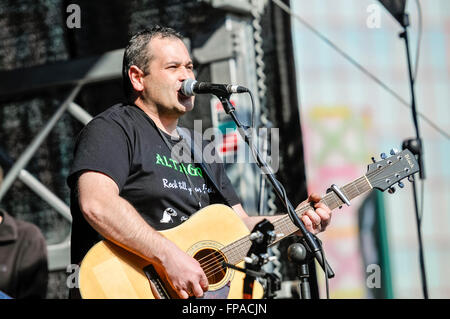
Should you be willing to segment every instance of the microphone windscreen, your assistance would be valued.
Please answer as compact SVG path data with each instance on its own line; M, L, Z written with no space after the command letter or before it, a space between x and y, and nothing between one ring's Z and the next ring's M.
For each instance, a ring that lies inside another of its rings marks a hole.
M181 86L181 88L180 90L183 95L188 96L194 96L194 85L198 82L192 79L187 79L185 80L184 80Z

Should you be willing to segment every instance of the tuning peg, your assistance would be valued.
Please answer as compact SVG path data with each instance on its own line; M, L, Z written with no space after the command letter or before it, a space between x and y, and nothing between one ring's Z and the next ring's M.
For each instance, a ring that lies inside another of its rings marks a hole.
M395 192L395 187L390 187L388 190L388 191L390 194L394 194Z
M399 180L398 185L401 189L402 188L404 187L404 183L400 181Z
M249 238L251 241L255 241L259 243L261 242L264 236L263 235L260 231L255 231L257 232L254 232L250 234Z
M385 153L381 153L380 156L382 160L383 158L383 160L387 158L387 155Z
M251 256L248 256L244 258L244 261L249 264L255 265L259 262L259 258L255 254L251 254Z
M391 156L392 155L395 155L399 153L398 149L394 148L393 147L390 151Z
M278 237L278 236L274 231L271 231L267 232L267 233L269 237L271 242L275 241Z

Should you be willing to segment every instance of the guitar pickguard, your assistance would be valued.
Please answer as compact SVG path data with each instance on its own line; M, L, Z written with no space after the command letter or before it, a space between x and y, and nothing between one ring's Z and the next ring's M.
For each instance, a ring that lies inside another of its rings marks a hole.
M217 290L211 291L207 291L205 292L203 297L197 299L227 299L229 294L230 287L230 283L229 281L226 285L221 288L220 288Z

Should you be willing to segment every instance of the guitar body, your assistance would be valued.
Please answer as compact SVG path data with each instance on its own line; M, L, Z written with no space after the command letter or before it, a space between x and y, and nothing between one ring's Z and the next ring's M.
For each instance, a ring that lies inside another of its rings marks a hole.
M243 299L243 282L245 274L235 270L220 267L222 259L217 257L223 256L225 262L229 262L220 249L249 234L249 230L235 212L230 208L224 205L214 204L200 210L182 224L169 230L159 232L173 242L189 255L206 264L203 268L208 277L209 283L209 289L203 298L227 299ZM159 276L157 269L153 268L150 262L108 241L101 241L92 247L82 261L79 273L80 291L82 298L109 299L145 299L168 298L176 296L169 283ZM263 290L262 285L255 281L253 292L253 298L263 298ZM208 272L215 263L219 271ZM236 266L243 268L245 263L241 260Z
M209 280L209 290L204 294L204 298L227 299L243 299L244 273L228 268L221 267L223 262L244 268L244 258L251 247L248 229L235 212L225 205L215 204L200 210L182 224L174 228L159 232L199 262ZM163 272L157 269L146 260L107 241L102 241L91 248L82 261L79 273L80 294L84 298L123 298L173 298L178 297L164 277ZM414 155L408 149L396 153L393 149L391 157L369 164L367 174L340 188L336 187L320 200L332 210L345 204L350 200L374 188L384 191L405 178L419 171L419 166ZM294 233L298 230L291 222L289 216L285 215L273 223L277 240ZM251 298L262 298L264 293L262 286L255 280ZM300 217L312 207L308 203L296 209L295 213Z

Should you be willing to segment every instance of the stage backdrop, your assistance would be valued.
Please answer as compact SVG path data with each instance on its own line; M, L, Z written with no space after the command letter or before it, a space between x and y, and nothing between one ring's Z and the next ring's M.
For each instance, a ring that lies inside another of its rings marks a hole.
M378 159L381 152L388 152L393 147L400 149L403 140L415 136L410 109L378 84L359 70L297 19L293 17L293 33L302 129L304 138L306 171L309 191L323 192L333 183L342 185L364 174L372 155ZM410 95L404 41L397 36L403 30L378 1L364 0L351 0L319 1L297 0L291 2L293 12L305 20L398 94L403 99L409 103ZM418 118L424 145L426 175L423 219L422 225L429 293L432 298L450 298L450 281L448 277L448 265L450 261L450 170L447 164L450 155L449 138L441 134L422 118ZM421 1L423 16L423 33L416 87L417 109L448 133L450 125L449 107L450 67L449 60L450 4L447 0ZM422 298L415 213L413 202L412 185L405 181L405 188L392 195L382 193L385 209L390 268L381 269L382 273L391 271L393 298ZM330 281L331 296L335 298L365 298L372 295L370 285L374 268L368 268L364 265L359 244L358 211L363 199L356 199L351 207L334 212L332 226L322 236L329 261L336 273L336 278ZM411 26L409 30L412 57L415 62L418 37L418 13L415 1L408 1L406 10L410 15Z
M232 62L244 59L248 68L258 69L258 87L265 87L264 91L254 91L255 98L262 95L266 103L264 127L269 122L278 129L283 143L279 146L280 165L277 175L292 202L297 203L306 198L302 140L295 87L295 70L288 67L293 59L290 22L271 1L262 2L257 23L258 35L253 34L253 11L249 1L238 1L229 5L220 1L176 0L101 0L23 0L19 1L0 1L0 161L7 174L10 167L23 153L71 92L75 81L80 79L95 62L108 60L125 47L128 37L144 27L156 24L177 28L188 40L191 51L201 48L217 30L227 29L223 38L229 42L220 43L219 50L198 50L209 57L206 62L194 61L198 81L211 81L212 63L226 63L224 56ZM49 257L51 268L47 298L68 298L67 276L74 270L65 271L69 263L67 239L71 230L70 222L37 195L21 179L16 179L0 202L0 206L17 218L29 221L38 226L46 238L49 247L63 248L56 258ZM69 191L66 182L72 159L75 140L83 125L66 111L24 169L60 198L63 204L69 205ZM74 101L93 117L123 99L121 78L115 75L104 80L84 85ZM192 127L193 119L202 119L204 130L212 126L210 95L197 96L195 110L183 119L183 124ZM259 178L248 178L246 173L238 176L229 170L231 163L227 171L241 198L248 203L248 194L259 192ZM283 281L295 277L296 268L287 261L286 254L288 239L280 245L280 261L276 267L284 276ZM281 202L269 199L262 202L266 213L282 212ZM244 38L235 25L243 25L251 37ZM121 60L103 71L117 72L117 64L121 64ZM244 204L249 213L256 214L256 208ZM258 67L255 60L256 42L259 48ZM225 69L215 66L215 73ZM244 71L232 69L239 76ZM242 108L238 108L238 113L242 114ZM250 74L256 78L256 71ZM195 58L203 57L199 53Z

